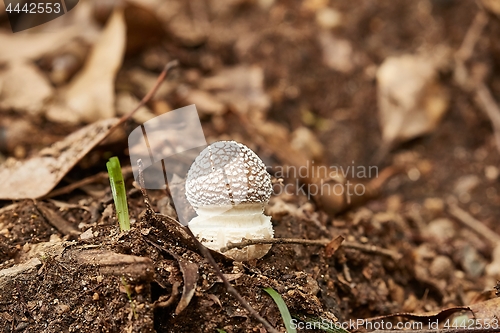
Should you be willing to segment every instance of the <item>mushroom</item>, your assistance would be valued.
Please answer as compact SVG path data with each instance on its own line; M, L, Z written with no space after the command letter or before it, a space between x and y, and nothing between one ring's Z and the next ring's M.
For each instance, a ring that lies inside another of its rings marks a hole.
M219 141L210 145L199 154L188 171L186 182L186 198L198 215L189 222L188 226L196 237L207 247L218 252L230 242L240 242L243 238L252 239L272 239L274 233L270 217L264 214L264 205L268 203L272 190L271 179L262 160L250 149L243 144L232 141ZM272 248L270 244L250 245L242 249L231 249L223 254L237 261L245 261L262 257Z

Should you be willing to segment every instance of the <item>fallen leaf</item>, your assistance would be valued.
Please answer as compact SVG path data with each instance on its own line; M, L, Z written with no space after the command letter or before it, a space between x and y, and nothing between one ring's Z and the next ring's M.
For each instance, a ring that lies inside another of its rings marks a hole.
M208 34L207 23L206 19L197 20L190 17L183 12L181 12L172 18L168 23L168 29L171 34L184 45L188 47L194 47L199 45L206 41Z
M267 110L270 105L270 99L264 91L264 74L262 68L255 66L240 66L221 70L217 75L204 79L200 85L200 89L212 92L219 100L238 112L247 113L250 109Z
M341 245L344 240L344 237L340 236L338 236L330 242L325 246L325 256L328 258L330 258L338 249Z
M146 95L155 85L157 81L157 75L139 68L133 68L127 72L127 78L132 84L139 94ZM173 83L167 81L163 81L160 85L152 100L160 100L165 99L167 95L171 93L174 90L175 86Z
M127 40L126 51L128 55L142 50L145 46L157 44L161 43L162 38L164 38L165 32L154 7L142 6L139 3L133 4L128 1L124 11L124 15L127 27Z
M488 10L495 14L500 18L500 2L497 0L481 0L482 5Z
M377 71L379 118L384 143L390 145L397 141L405 141L433 131L438 125L448 107L449 97L447 92L438 80L438 70L447 59L447 50L439 50L433 55L405 55L397 57L390 57L386 59Z
M49 81L37 67L29 62L20 61L16 61L10 63L6 70L0 77L0 81L4 82L0 86L0 109L9 110L9 109L33 115L41 113L45 109L45 104L49 101L53 94L53 89Z
M82 158L104 138L108 133L109 128L119 121L115 118L103 120L87 126L68 136L63 140L55 143L51 146L41 151L33 157L24 161L19 161L11 159L0 165L0 199L7 200L15 200L31 198L39 198L49 193L78 161Z
M112 15L98 40L92 49L88 58L81 72L76 75L67 88L61 101L50 110L47 116L54 121L75 123L82 122L91 122L102 119L113 117L115 113L114 103L115 105L114 83L117 72L121 65L125 47L125 24L122 10L117 9Z
M179 266L183 276L184 285L183 286L183 292L180 300L175 310L175 314L180 314L189 304L193 296L196 289L196 285L198 278L198 265L183 258L177 255L175 257L179 264Z
M139 106L140 100L133 95L129 93L125 92L117 93L116 100L116 107L117 115L121 116L125 115L135 108L138 104ZM147 106L142 106L133 114L132 119L136 122L142 124L155 117L155 115L151 112Z
M354 69L355 65L353 61L353 50L352 46L350 42L344 39L337 38L328 32L322 32L318 37L318 39L323 51L323 60L324 64L330 68L343 73L349 73Z
M221 115L225 113L226 109L225 105L212 95L202 90L192 89L187 88L183 89L179 89L178 93L187 105L195 104L200 113L204 114L217 115Z
M13 34L10 32L0 32L0 45L2 45L2 52L0 52L0 63L23 60L34 60L39 58L66 44L73 38L78 35L78 27L71 27L66 29L62 29L48 33L44 33L30 34L25 32Z
M291 140L290 144L294 150L299 151L310 160L321 160L324 155L324 150L323 146L317 137L315 133L306 127L298 127L291 135Z

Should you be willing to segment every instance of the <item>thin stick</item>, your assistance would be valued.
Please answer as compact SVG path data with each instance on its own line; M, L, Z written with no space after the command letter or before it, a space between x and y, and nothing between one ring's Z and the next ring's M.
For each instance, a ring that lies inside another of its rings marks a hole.
M459 49L456 54L457 57L460 61L465 62L472 56L473 52L479 36L481 35L482 31L488 22L488 17L486 13L481 9L476 15L469 28L467 32Z
M313 245L318 245L323 246L329 244L332 240L312 240L304 239L282 238L276 238L272 239L243 239L242 242L235 243L229 242L227 246L221 249L222 253L234 248L243 248L247 246L253 245L264 244L290 244ZM353 242L344 241L341 246L348 248L359 250L364 252L376 254L380 254L391 258L395 260L399 260L401 258L401 254L390 250L381 248L374 245L366 245Z
M487 86L482 82L476 86L476 91L475 98L478 105L486 114L489 118L492 124L493 129L496 143L497 149L500 153L500 109Z
M146 96L144 96L135 109L121 117L118 122L109 129L105 137L108 137L113 131L124 123L129 119L143 106L151 99L159 88L161 84L165 79L170 71L178 65L178 60L174 60L167 63L162 71L158 77L156 82L152 89L148 92Z
M472 86L470 83L470 74L466 67L465 63L470 59L473 54L475 46L488 22L488 15L481 9L476 15L465 36L460 48L456 53L455 57L456 61L455 74L455 78L462 89L466 91L473 91L476 104L489 118L492 124L497 149L500 153L500 107L499 107L490 91L484 82L481 82Z
M449 208L448 210L451 215L475 232L490 242L492 246L496 246L496 245L500 244L500 236L493 231L481 222L476 219L465 211L460 208L455 204L449 204Z

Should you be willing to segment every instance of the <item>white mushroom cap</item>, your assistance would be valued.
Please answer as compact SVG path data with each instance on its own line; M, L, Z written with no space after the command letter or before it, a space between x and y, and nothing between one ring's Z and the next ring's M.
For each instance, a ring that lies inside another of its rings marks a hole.
M218 141L205 148L195 160L187 174L186 187L186 198L194 208L212 206L232 206L242 204L265 204L269 201L272 190L271 179L262 160L250 149L243 144L232 141Z

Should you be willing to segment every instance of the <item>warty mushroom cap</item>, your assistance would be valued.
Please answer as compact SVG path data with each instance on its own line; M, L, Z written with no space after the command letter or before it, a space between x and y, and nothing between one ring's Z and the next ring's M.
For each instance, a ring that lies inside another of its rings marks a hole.
M198 155L188 171L186 182L186 198L194 208L210 206L224 206L244 204L265 204L269 201L272 191L272 186L270 176L263 162L253 151L243 144L232 141L220 141L211 144Z

